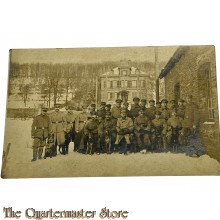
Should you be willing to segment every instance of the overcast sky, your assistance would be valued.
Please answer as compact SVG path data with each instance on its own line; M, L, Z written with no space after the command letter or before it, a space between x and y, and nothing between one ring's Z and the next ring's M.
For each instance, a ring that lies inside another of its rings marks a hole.
M119 61L122 59L129 59L132 61L143 61L154 62L155 56L155 51L154 47L115 47L111 48L86 48L64 49L12 49L11 60L12 62L27 63L38 63L36 62L45 63L76 63L80 62L87 63L91 63L107 61ZM177 48L177 46L167 46L165 47L158 47L158 58L159 62L164 62L168 61L173 54Z

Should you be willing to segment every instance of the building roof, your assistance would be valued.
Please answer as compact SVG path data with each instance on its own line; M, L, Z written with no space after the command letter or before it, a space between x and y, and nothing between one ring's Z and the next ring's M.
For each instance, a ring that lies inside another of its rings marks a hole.
M185 53L188 49L190 47L186 46L182 46L178 48L170 59L166 65L161 71L159 77L160 79L166 76L175 65L177 63L178 63L181 58Z

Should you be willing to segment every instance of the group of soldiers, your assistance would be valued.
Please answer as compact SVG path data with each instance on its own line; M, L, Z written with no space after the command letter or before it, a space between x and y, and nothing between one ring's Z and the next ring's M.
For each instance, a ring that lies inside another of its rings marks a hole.
M155 103L155 100L149 100L149 104L147 108L147 100L136 97L133 99L133 103L130 108L128 102L123 103L121 99L117 99L114 106L101 102L100 107L96 111L96 105L92 103L89 107L84 105L82 107L82 112L75 114L72 106L68 106L65 113L60 110L60 105L56 104L53 112L47 115L47 108L41 108L41 114L35 117L32 126L32 138L34 139L33 150L33 157L32 162L38 159L42 159L44 146L49 146L50 152L50 157L56 156L58 148L60 153L64 155L68 154L68 147L70 142L74 142L74 151L84 154L88 154L113 153L117 152L125 155L129 152L139 152L144 153L150 150L162 149L167 152L172 146L186 145L186 137L197 131L199 118L197 105L191 101L193 98L190 94L185 100L179 99L177 104L174 99L169 102L165 99Z

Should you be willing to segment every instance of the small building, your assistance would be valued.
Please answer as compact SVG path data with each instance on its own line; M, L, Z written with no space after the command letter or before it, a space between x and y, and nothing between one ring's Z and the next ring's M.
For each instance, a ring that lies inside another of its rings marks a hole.
M140 70L136 67L131 66L131 62L127 60L123 60L120 62L120 66L114 68L110 71L102 74L100 77L101 86L100 91L100 97L101 101L105 101L111 104L115 103L115 100L118 98L122 99L124 103L125 102L132 103L133 97L139 97L140 99L144 98L148 100L151 99L155 99L155 78L152 74L144 72Z
M177 103L178 98L185 99L187 95L193 95L193 101L197 104L199 108L200 128L200 136L206 148L207 154L214 158L218 159L220 162L220 147L219 124L218 102L217 93L216 65L215 60L215 50L214 46L183 46L178 48L159 75L159 79L165 78L165 96L169 101L174 99Z

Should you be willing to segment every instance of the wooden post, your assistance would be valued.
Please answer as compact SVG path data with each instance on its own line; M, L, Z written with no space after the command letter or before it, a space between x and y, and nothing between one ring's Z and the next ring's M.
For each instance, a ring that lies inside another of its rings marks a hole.
M154 71L155 69L156 84L156 102L158 102L160 97L159 96L159 80L158 75L159 77L158 68L158 47L155 47L155 67Z

